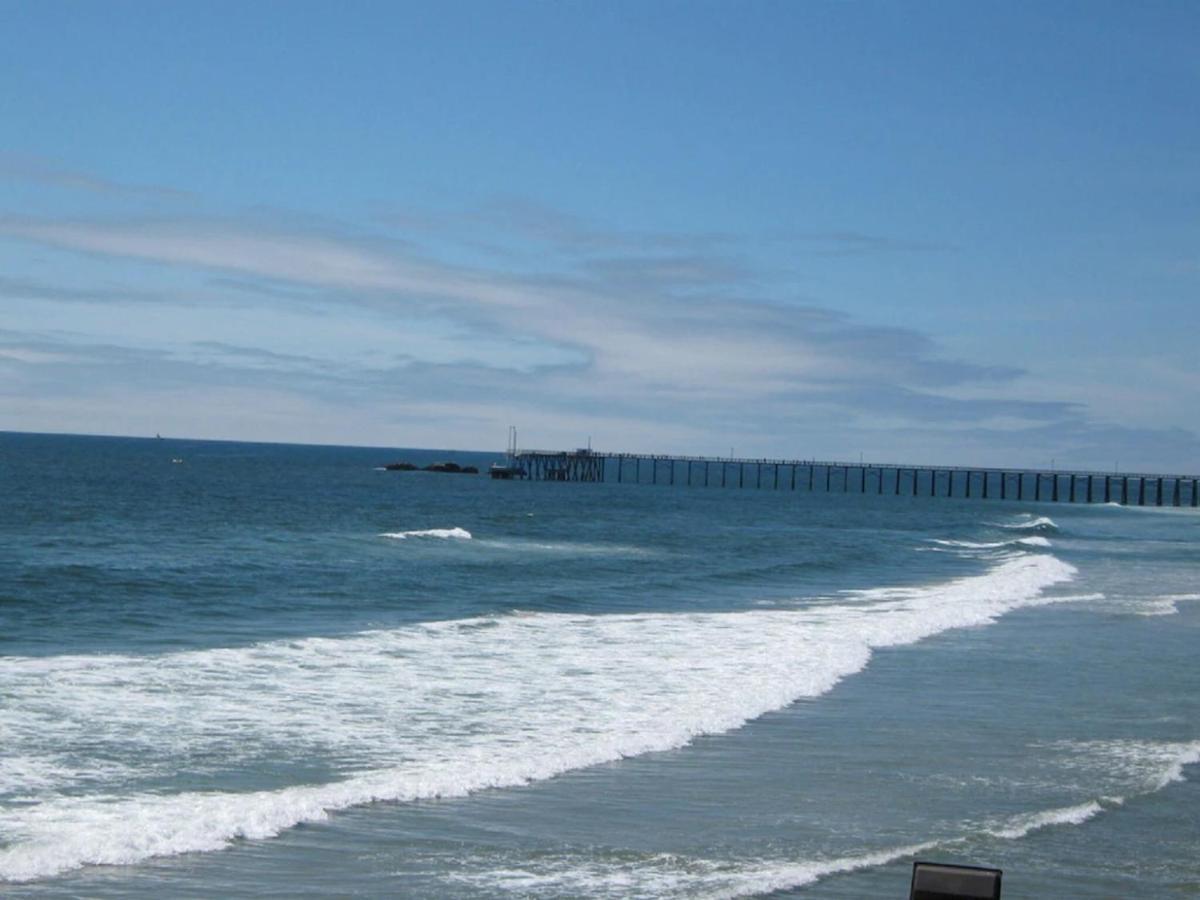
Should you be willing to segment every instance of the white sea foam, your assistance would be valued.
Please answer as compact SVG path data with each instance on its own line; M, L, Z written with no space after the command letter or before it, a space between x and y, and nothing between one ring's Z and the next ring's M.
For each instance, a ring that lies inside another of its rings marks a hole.
M937 848L953 848L981 834L1003 840L1019 840L1040 829L1079 825L1126 802L1123 797L1103 797L1073 805L1017 815L981 825L962 822L959 834L934 841L830 859L750 859L718 861L663 854L627 859L587 859L569 856L544 858L521 867L501 866L455 874L453 878L495 893L514 893L521 896L668 897L738 898L800 888L830 876L883 865ZM1182 766L1200 758L1200 744L1156 744L1152 742L1115 742L1069 745L1076 751L1097 750L1135 760L1137 765L1155 770L1157 776L1139 784L1138 793L1152 792L1181 777Z
M413 538L425 538L471 540L473 535L468 531L460 527L404 531L400 532L385 532L379 536L393 539L402 540Z
M1144 617L1161 617L1179 615L1179 603L1200 601L1200 593L1188 593L1153 595L1144 595L1119 593L1111 596L1101 595L1094 599L1106 601L1097 607L1098 611L1113 614Z
M515 538L511 539L491 539L474 541L477 546L505 551L513 551L532 556L547 554L570 556L603 557L607 556L634 557L648 557L663 556L663 551L626 544L597 542L561 541Z
M1057 602L1064 603L1078 603L1102 601L1108 596L1101 592L1092 592L1085 594L1063 595L1056 596Z
M422 539L471 540L477 548L504 551L515 551L531 557L548 554L568 556L628 556L647 557L661 555L658 551L632 545L527 539L523 538L499 539L475 539L471 532L460 527L453 527L382 533L378 536L396 540Z
M1048 539L1039 535L1033 535L1010 540L990 542L976 542L957 540L933 539L932 542L942 546L951 547L958 547L966 549L1006 549L1024 547L1048 548L1052 546Z
M1068 754L1065 766L1101 775L1110 783L1116 800L1122 800L1130 796L1155 792L1184 779L1183 768L1200 762L1200 740L1176 742L1166 741L1109 740L1081 742L1058 742L1049 746Z
M1015 817L1005 824L984 828L987 834L1006 839L1018 839L1036 830L1052 826L1081 824L1103 811L1102 805L1096 800L1079 804Z
M576 896L626 898L688 897L714 900L758 895L806 886L828 876L887 864L895 860L920 854L938 845L933 841L837 858L810 860L761 859L720 861L662 853L630 859L602 859L582 860L571 857L553 857L540 861L536 868L497 867L483 871L455 874L453 879L492 893L502 892L525 896Z
M32 880L86 864L131 863L155 855L218 849L237 837L262 838L345 807L377 801L460 795L483 788L524 784L579 767L684 745L698 735L726 731L802 697L817 697L867 665L873 649L911 643L946 630L985 624L1015 608L1054 601L1043 589L1072 578L1073 567L1047 554L1025 554L1000 560L988 573L927 587L876 589L803 610L700 614L572 615L535 613L430 623L384 631L152 656L100 655L0 659L6 701L0 713L6 756L15 761L52 760L39 774L37 805L10 805L0 820L0 879ZM287 787L293 774L272 769L278 759L316 760L335 772L333 782ZM265 789L238 793L220 791L230 771L254 772ZM180 775L212 789L165 795L157 778ZM105 759L136 760L137 772L119 771L104 780Z
M1138 603L1132 610L1135 614L1145 616L1159 616L1176 615L1179 611L1177 604L1180 602L1200 600L1200 594L1196 593L1165 595L1149 599Z
M1021 530L1052 531L1057 531L1059 527L1053 520L1046 516L1034 517L1030 516L1022 519L1016 522L1002 523L998 523L998 527Z

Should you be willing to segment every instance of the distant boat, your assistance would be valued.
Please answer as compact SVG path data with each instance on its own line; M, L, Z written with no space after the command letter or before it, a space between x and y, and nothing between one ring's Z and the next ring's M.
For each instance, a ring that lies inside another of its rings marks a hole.
M157 433L156 433L155 437L157 440L161 440L163 439L161 434Z

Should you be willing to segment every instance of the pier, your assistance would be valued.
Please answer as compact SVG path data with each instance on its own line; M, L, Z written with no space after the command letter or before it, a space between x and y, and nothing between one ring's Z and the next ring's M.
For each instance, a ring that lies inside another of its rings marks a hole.
M1200 506L1200 476L1175 474L970 467L784 459L664 455L594 451L589 448L570 451L520 450L510 449L507 469L519 480L676 485L707 488L831 492L922 497L955 497L968 499L1068 503L1112 503L1135 506Z

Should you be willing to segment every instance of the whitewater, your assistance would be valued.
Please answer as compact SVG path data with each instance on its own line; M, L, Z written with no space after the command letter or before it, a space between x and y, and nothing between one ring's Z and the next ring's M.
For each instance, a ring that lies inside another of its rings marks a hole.
M48 761L34 806L8 816L15 845L0 851L0 878L29 879L87 863L128 864L156 854L216 849L233 837L268 838L286 827L359 803L459 795L551 777L571 769L684 745L699 735L726 731L802 697L817 697L868 664L872 649L913 642L944 630L986 623L1012 608L1038 602L1042 588L1071 578L1072 568L1050 557L1021 557L1003 562L987 574L925 589L886 589L862 592L857 603L823 607L818 611L613 616L521 615L433 623L401 630L151 657L95 656L2 660L0 670L14 714L0 717L8 742L0 786L21 789L21 772L46 761L46 743L72 749ZM194 777L212 768L205 760L259 764L298 744L334 762L347 777L335 783L238 794L188 792L169 797L143 793L137 787L183 765ZM102 758L89 759L74 749L83 734L106 756L116 752L138 761L106 777ZM85 783L97 796L53 797L53 790ZM137 820L139 829L124 833L117 824ZM133 795L114 803L114 789Z

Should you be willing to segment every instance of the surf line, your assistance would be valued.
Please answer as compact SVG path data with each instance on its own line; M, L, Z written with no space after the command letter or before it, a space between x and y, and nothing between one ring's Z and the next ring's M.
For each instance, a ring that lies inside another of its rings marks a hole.
M322 820L338 810L374 802L461 796L480 790L528 784L591 765L687 745L700 735L726 732L804 697L818 697L867 666L875 649L913 643L951 629L987 624L1012 609L1056 601L1044 589L1073 578L1074 568L1048 554L1029 553L1001 562L986 573L930 586L859 592L861 602L814 611L597 615L538 613L434 622L344 637L268 642L243 648L185 651L154 656L88 656L40 660L0 659L0 675L10 696L0 721L13 737L5 751L32 760L45 758L47 734L93 733L99 755L81 761L79 771L104 770L97 760L154 734L203 759L228 739L228 722L243 722L237 736L248 752L277 746L281 735L315 732L336 754L350 745L374 767L334 782L237 793L226 791L150 794L136 786L159 765L182 765L178 751L147 759L126 756L138 771L114 774L89 796L79 796L71 773L33 806L5 809L6 828L16 839L0 851L0 880L32 880L88 864L128 864L153 856L220 849L236 838L267 838L301 822ZM412 762L397 765L393 751L399 739L413 750ZM257 711L253 722L244 723L248 703ZM422 689L451 682L455 691Z

